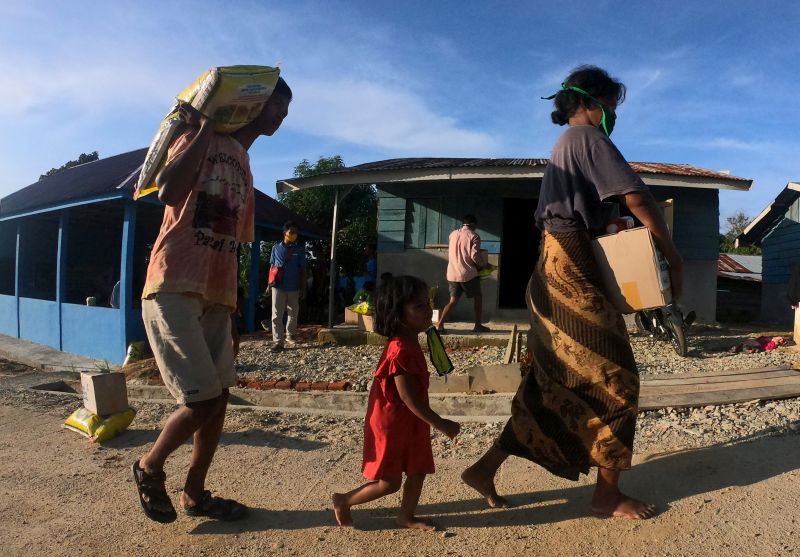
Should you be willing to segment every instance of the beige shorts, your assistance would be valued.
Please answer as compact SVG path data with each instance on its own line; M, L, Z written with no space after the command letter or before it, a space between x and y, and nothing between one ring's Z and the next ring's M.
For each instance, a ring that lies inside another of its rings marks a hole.
M179 404L183 404L213 399L221 395L223 389L235 386L236 379L231 331L231 310L225 306L208 302L199 297L176 293L158 293L142 301L142 315L149 342L164 383Z

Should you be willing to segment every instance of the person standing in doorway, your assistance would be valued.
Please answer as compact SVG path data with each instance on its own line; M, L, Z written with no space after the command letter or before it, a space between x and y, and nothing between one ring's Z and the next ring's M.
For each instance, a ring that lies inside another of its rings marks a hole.
M473 299L474 307L474 326L473 331L479 333L488 332L489 328L482 324L482 296L478 272L489 264L485 254L481 249L481 238L475 231L477 221L474 215L469 214L464 216L461 226L449 234L448 251L448 263L446 277L448 282L450 299L442 311L437 327L440 333L445 334L444 324L448 315L459 300L462 294L466 294L467 298Z
M292 221L287 221L283 228L283 240L273 246L270 257L270 283L272 303L272 331L274 343L271 349L272 353L282 351L286 345L293 346L296 342L297 324L299 309L299 302L305 295L307 283L306 272L306 257L302 246L297 244L298 232L296 224ZM284 329L284 315L288 312L287 322ZM273 268L278 271L272 273Z

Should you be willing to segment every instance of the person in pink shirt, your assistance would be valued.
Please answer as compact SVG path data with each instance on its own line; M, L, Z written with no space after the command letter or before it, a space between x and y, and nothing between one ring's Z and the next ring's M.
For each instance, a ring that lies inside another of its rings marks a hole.
M479 236L475 231L477 221L474 215L469 214L464 216L461 227L453 231L449 236L447 278L450 297L448 302L443 309L437 327L440 333L446 333L444 326L447 316L463 294L472 299L474 304L474 332L488 332L489 328L482 324L482 296L478 274L479 271L488 265L487 258L481 250L481 241Z
M163 524L175 521L178 515L165 486L164 466L169 456L191 438L192 454L179 505L188 516L237 521L246 515L248 507L236 501L212 495L206 488L206 478L223 429L230 388L237 383L234 362L239 340L232 325L237 306L238 244L254 240L254 190L248 150L259 136L273 136L287 115L293 92L281 78L259 115L250 123L230 134L215 133L214 122L186 103L179 107L184 126L170 145L166 164L156 177L159 200L166 205L160 231L151 253L142 299L142 316L147 336L164 384L180 406L168 417L153 446L130 466L139 502L146 517Z

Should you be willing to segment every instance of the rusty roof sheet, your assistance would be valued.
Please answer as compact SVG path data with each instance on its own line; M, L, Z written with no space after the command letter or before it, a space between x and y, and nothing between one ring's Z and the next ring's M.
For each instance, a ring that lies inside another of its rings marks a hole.
M544 166L548 163L548 159L536 158L397 158L371 162L330 171L328 174L350 172L383 171L421 169L461 168L518 167L539 167ZM750 182L748 179L730 175L729 173L710 170L687 164L655 163L647 162L629 162L630 166L638 173L711 178Z

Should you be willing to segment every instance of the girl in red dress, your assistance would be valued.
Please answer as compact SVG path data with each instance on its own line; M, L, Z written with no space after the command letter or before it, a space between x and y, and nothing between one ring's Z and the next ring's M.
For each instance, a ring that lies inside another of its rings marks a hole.
M430 328L432 312L426 283L416 277L402 276L391 279L381 286L377 295L375 317L375 330L389 339L376 370L370 393L364 429L363 474L370 481L346 494L336 493L332 496L336 520L340 526L352 526L350 508L354 505L365 503L398 491L401 487L403 472L406 477L397 523L400 527L433 530L433 526L417 518L414 514L426 475L435 472L430 435L433 427L452 439L458 434L460 427L458 423L443 418L431 409L428 402L429 374L424 356L418 341L418 334Z

